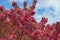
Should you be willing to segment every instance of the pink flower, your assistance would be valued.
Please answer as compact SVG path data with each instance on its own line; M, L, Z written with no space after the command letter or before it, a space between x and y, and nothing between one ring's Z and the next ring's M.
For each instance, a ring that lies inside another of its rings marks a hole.
M9 40L14 40L15 37L16 39L16 35L11 35L9 38Z
M33 31L32 36L36 37L40 37L40 34L41 30L40 30L36 29L38 30Z

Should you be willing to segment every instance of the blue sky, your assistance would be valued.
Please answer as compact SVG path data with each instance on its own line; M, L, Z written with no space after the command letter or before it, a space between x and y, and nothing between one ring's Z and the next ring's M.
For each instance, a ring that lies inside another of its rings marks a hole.
M51 23L55 23L55 22L60 20L60 0L38 0L37 4L36 5L36 9L35 7L36 14L34 16L35 19L39 22L43 16L48 18L48 23L53 24ZM0 0L0 5L2 5L7 9L13 8L12 7L11 2L14 1L12 0ZM31 6L33 1L31 0L14 0L15 1L16 1L20 8L21 7L22 9L23 5L23 2L26 1L27 1L29 7L30 6Z

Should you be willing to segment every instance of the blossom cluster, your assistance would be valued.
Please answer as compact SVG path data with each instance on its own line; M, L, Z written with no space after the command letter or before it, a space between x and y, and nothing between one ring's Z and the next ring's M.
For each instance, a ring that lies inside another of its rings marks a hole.
M7 10L2 6L0 6L0 40L60 40L60 22L53 23L52 25L50 24L45 24L48 22L48 18L42 17L42 20L39 22L36 21L33 16L35 15L35 11L34 11L36 3L37 3L37 0L34 0L33 3L33 5L28 8L27 7L27 3L26 2L22 3L24 4L24 8L22 9L18 7L17 3L13 1L12 4L13 8L9 10Z

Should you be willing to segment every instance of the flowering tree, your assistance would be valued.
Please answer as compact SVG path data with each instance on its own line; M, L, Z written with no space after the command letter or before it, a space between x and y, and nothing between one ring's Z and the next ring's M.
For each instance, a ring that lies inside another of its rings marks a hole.
M27 7L27 3L25 1L23 4L24 6L22 11L22 9L18 7L17 3L13 1L12 4L13 8L9 10L7 10L2 6L0 6L0 40L60 40L60 22L53 23L52 25L48 24L46 26L47 21L48 23L48 18L42 17L42 20L39 22L36 21L33 16L35 13L34 8L35 10L35 6L37 2L37 0L33 0L33 2L32 7L31 5L28 9Z

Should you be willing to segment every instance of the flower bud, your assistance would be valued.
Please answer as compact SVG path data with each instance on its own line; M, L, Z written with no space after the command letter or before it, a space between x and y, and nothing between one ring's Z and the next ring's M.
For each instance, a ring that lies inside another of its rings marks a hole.
M25 5L23 6L27 5L27 2L22 3Z

